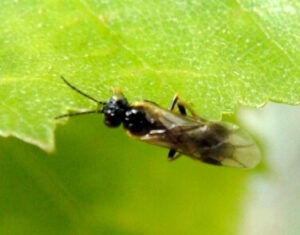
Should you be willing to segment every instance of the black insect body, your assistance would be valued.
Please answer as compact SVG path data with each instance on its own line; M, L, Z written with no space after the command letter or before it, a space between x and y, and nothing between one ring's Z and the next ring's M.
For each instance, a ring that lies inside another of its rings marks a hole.
M130 136L148 143L165 147L170 149L168 156L169 160L175 160L182 154L203 162L215 165L220 165L243 168L252 168L256 166L260 159L260 153L257 146L249 135L244 132L237 126L229 123L221 122L212 122L206 121L198 117L195 112L181 102L176 94L173 99L170 108L167 110L150 101L139 101L129 104L127 100L119 90L107 101L99 101L78 89L68 82L65 78L61 77L66 84L74 90L98 104L98 108L96 110L60 115L55 119L71 116L94 113L100 113L104 115L105 124L109 127L117 127L122 125ZM191 112L192 117L187 116L186 108ZM180 113L175 112L175 107Z
M147 132L149 128L154 127L152 127L154 123L152 123L146 118L146 114L142 109L131 107L128 103L125 97L121 94L112 97L108 102L104 102L103 108L100 112L104 114L105 120L105 124L109 127L117 127L123 124L124 128L133 134L141 135L143 133Z

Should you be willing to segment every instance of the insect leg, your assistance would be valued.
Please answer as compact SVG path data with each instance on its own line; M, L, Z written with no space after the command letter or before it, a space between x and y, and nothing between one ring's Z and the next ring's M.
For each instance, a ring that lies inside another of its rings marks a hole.
M186 116L187 115L185 106L182 104L178 102L177 105L179 111L182 115Z
M173 111L178 101L179 96L177 95L179 94L175 94L172 100L171 104L169 108L170 111Z
M175 94L173 98L169 109L171 110L169 111L173 111L175 107L176 106L177 106L179 111L182 115L186 115L187 114L186 111L184 104L182 104L179 100L178 102L179 98L178 94Z
M182 155L179 153L176 154L176 150L172 149L171 148L168 154L168 159L169 161L173 161L177 159Z
M197 114L190 106L190 105L182 101L179 101L177 104L179 110L181 114L185 114L186 116L186 109L191 113L194 119L202 120Z
M176 105L177 105L178 108L181 114L186 115L186 112L184 107L182 106L178 106L178 101L179 97L178 94L175 94L172 100L170 107L169 106L170 111L173 111ZM180 154L176 154L176 150L172 149L171 148L168 154L168 158L171 162L172 161L176 159L180 156Z
M202 120L204 119L199 118L199 117L196 113L190 106L190 105L187 104L180 100L179 99L179 95L177 94L175 94L172 100L170 107L169 106L170 111L173 111L176 105L178 108L179 112L183 115L187 115L186 108L191 113L194 118L200 120L198 119Z

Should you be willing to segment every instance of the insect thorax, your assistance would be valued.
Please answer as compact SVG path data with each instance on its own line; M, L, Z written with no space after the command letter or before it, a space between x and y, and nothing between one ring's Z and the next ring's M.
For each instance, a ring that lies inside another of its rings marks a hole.
M125 112L123 123L124 128L128 130L133 134L139 135L143 135L145 133L149 132L149 131L152 127L152 125L148 120L144 111L145 110L135 108L131 108Z

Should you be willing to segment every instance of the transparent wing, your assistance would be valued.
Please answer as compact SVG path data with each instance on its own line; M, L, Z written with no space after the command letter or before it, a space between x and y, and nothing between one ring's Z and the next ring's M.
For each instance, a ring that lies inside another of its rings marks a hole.
M257 145L251 136L237 126L229 123L223 124L231 131L226 141L226 143L231 150L231 154L221 160L221 165L233 167L244 168L253 168L260 162L261 154L259 149Z

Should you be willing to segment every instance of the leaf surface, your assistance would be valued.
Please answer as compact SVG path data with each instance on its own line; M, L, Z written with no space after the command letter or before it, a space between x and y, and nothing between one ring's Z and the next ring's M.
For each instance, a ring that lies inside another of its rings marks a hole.
M184 101L191 102L193 107L202 117L220 120L222 113L233 113L238 103L254 107L261 106L270 100L296 105L300 100L300 78L299 73L300 49L299 2L283 0L277 1L253 1L247 0L229 1L130 1L104 1L81 0L61 1L11 1L5 0L1 2L0 14L1 30L0 39L0 93L1 97L0 134L4 136L13 135L49 151L54 148L54 117L69 110L90 109L95 105L76 94L63 84L58 76L63 75L78 87L98 99L108 99L111 94L110 87L120 87L130 100L143 99L152 100L166 107L175 92L179 93Z

